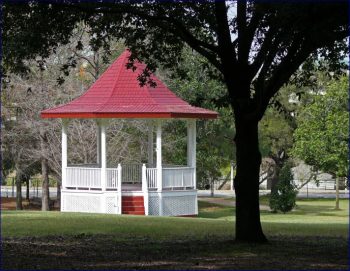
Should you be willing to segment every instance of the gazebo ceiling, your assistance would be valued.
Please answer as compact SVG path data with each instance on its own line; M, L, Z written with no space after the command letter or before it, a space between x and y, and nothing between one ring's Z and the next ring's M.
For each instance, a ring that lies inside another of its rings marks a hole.
M152 75L152 78L156 84L156 88L146 85L141 87L137 78L146 65L142 63L135 63L136 69L135 71L125 68L130 52L125 50L114 62L86 92L79 97L66 104L42 111L41 118L201 118L206 119L217 118L218 113L210 110L192 106L178 97L161 82L156 76Z

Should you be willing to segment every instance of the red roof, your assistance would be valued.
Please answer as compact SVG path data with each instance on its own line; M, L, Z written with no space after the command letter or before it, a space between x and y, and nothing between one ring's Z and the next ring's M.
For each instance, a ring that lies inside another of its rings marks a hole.
M145 86L141 87L137 79L138 75L142 72L146 65L142 63L134 63L137 68L135 71L126 68L126 64L130 55L130 51L124 51L117 59L83 95L66 104L42 111L41 118L216 118L218 114L214 111L192 106L178 97L172 92L156 77L152 74L152 78L156 84L156 87Z

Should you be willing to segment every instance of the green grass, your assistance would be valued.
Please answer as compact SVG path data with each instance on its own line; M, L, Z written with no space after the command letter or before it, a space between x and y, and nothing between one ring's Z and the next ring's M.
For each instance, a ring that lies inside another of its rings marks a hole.
M3 265L4 269L31 269L40 270L73 269L77 270L156 269L169 270L211 269L240 270L252 269L281 270L287 267L293 270L331 270L338 269L347 270L348 265L347 256L348 210L349 200L341 200L341 210L334 211L334 200L299 200L295 211L285 214L274 214L268 211L261 211L261 217L264 231L270 242L266 244L249 244L232 242L234 238L234 208L200 201L198 218L154 217L52 212L2 211L2 229Z
M107 234L112 235L119 239L134 237L139 238L172 239L186 236L190 238L202 239L211 236L234 238L234 207L230 207L199 201L199 218L154 217L132 216L121 216L98 214L94 214L28 211L2 211L2 237L29 236L68 235L91 234ZM261 218L264 230L267 235L282 235L333 236L346 237L348 233L349 211L349 200L340 200L341 210L334 210L334 200L324 199L297 200L297 208L288 214L275 214L268 211L261 211Z
M2 236L6 237L23 236L67 235L90 234L109 234L114 235L117 239L123 238L127 239L131 237L140 238L172 239L181 236L204 238L211 235L228 236L233 234L232 227L232 222L208 219L165 217L122 216L99 214L67 213L56 212L20 211L2 211Z
M340 210L334 210L335 201L332 199L302 199L297 201L297 206L293 211L285 214L279 213L275 214L265 210L261 210L261 219L263 227L265 233L273 235L274 234L291 235L338 236L347 237L349 230L349 200L345 199L340 200ZM235 220L233 215L236 208L210 204L205 202L200 202L200 216L202 217L219 219L229 221ZM267 198L264 196L262 202L268 202Z

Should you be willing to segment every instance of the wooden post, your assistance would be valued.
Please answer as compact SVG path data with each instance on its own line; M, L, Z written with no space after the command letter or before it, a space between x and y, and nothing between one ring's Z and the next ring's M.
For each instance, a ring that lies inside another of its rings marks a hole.
M69 119L62 119L62 160L62 175L61 173L62 179L62 185L61 183L63 190L66 186L67 178L67 159L68 154L67 147L67 131Z
M153 154L153 124L150 120L148 130L148 167L154 167Z

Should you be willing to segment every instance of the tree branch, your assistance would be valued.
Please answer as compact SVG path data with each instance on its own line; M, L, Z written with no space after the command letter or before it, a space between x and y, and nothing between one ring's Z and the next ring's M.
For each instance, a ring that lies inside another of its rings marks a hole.
M176 19L172 17L160 15L151 15L147 13L137 9L133 6L125 5L120 4L118 7L105 6L91 7L83 6L80 4L60 4L61 6L66 7L80 9L78 10L93 13L99 13L120 14L127 13L132 14L141 18L149 20L158 22L156 25L161 28L169 30L173 33L179 35L188 45L210 61L218 70L222 72L222 68L219 62L216 57L216 53L218 52L218 48L214 44L210 44L196 38L181 22Z
M247 24L246 12L247 6L247 2L244 0L238 0L237 3L237 19L238 41L238 61L239 65L246 65L248 61L249 50L248 45L247 28L246 24Z
M217 28L216 30L218 42L219 52L218 52L223 68L223 72L222 72L229 90L231 99L236 95L232 92L234 88L234 77L237 76L237 62L235 50L231 42L231 38L227 16L227 9L226 5L224 1L215 1L215 15L217 24Z

